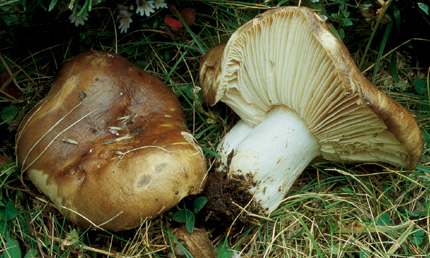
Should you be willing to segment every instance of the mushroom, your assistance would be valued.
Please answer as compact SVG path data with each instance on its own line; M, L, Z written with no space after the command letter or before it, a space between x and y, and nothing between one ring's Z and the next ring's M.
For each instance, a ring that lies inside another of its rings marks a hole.
M158 79L135 66L117 54L101 51L88 51L67 60L55 78L51 89L44 99L31 110L19 126L16 142L17 162L30 179L53 203L69 220L83 227L94 227L114 231L124 230L139 226L144 219L156 217L175 205L186 196L200 192L204 186L206 171L206 161L201 148L185 125L185 117L179 101L171 90Z
M209 106L221 101L226 103L241 119L226 135L218 147L220 158L218 170L228 172L230 177L245 178L248 189L261 213L268 214L277 208L295 180L313 159L321 157L328 161L341 162L381 162L404 168L413 169L420 160L423 149L423 142L420 130L412 115L398 103L379 90L362 76L344 45L333 35L328 27L317 14L305 7L282 7L267 11L240 27L227 42L217 45L210 49L202 59L199 74L203 95Z

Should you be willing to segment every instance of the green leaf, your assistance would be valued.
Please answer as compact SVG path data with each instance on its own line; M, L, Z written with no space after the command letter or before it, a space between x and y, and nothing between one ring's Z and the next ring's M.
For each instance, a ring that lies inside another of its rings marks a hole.
M184 223L186 222L187 214L189 215L190 213L192 214L189 210L185 209L181 210L180 210L176 212L172 215L172 219L177 222Z
M10 238L6 241L5 249L4 249L2 254L2 258L11 257L16 258L20 258L22 255L19 243L16 239Z
M195 219L195 215L191 213L191 216L187 217L187 221L185 223L187 230L190 233L192 233L194 229Z
M188 84L186 88L186 95L189 99L193 99L193 96L192 89L194 86L192 84Z
M219 245L216 249L217 254L218 252L217 258L231 258L233 256L234 252L232 251L230 246L227 240L225 240L221 242L220 247Z
M425 216L427 212L422 210L416 210L412 212L411 215L415 217L418 217Z
M194 209L194 214L196 214L205 206L207 202L207 198L203 196L199 197L194 201L193 207Z
M18 214L18 213L15 207L13 202L9 201L8 201L3 209L0 210L0 220L9 221L15 218Z
M413 233L413 238L412 242L417 245L420 245L423 241L425 237L426 234L425 233L423 230L419 230Z
M13 120L16 116L19 111L20 110L16 107L6 107L0 111L0 116L2 120L2 121L7 123Z
M37 249L31 249L27 251L24 257L25 258L35 258L39 257L39 255L38 257L39 253Z
M139 60L134 63L134 64L140 68L144 70L146 69L146 68L149 64L147 61L143 60Z
M391 225L390 221L391 219L389 214L388 213L384 213L380 215L376 222L377 225L382 226L389 226Z
M8 201L5 208L6 212L6 221L8 221L14 219L18 214L18 213L13 202L9 201Z
M349 19L345 19L347 18L343 19L343 23L342 26L346 27L354 25L353 24L353 22Z
M48 11L54 10L53 9L56 5L58 1L59 0L51 0L51 2L48 8Z
M172 215L172 219L177 222L184 223L185 223L187 229L191 234L193 231L193 230L195 222L195 216L191 211L187 209L183 209L176 212Z
M427 80L424 78L418 78L414 80L413 84L415 89L419 94L424 95L428 94L427 84Z
M429 6L428 6L425 4L421 2L419 2L418 5L420 9L428 15L430 15L429 12L430 14L429 10Z

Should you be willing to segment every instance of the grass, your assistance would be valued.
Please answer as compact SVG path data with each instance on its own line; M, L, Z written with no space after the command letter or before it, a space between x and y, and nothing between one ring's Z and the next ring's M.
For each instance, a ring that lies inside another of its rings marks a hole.
M171 8L161 10L147 18L136 18L128 32L122 35L116 28L116 6L110 2L93 6L89 19L84 26L76 27L69 23L68 13L60 4L50 12L44 10L40 1L8 1L0 3L0 73L0 119L1 140L0 199L0 257L176 257L191 257L176 230L181 224L172 219L174 213L185 206L185 202L153 221L143 221L140 228L118 233L86 230L69 223L35 187L25 176L23 185L14 156L14 138L19 121L48 91L56 72L67 58L89 49L103 49L117 52L140 67L163 80L178 96L186 113L189 128L204 149L209 165L213 165L216 155L215 148L222 137L235 121L235 115L222 104L212 107L206 106L198 88L198 71L200 57L213 45L226 40L242 24L268 8L282 5L297 5L299 1L269 1L265 3L254 1L189 1L171 2L180 10L186 7L193 7L197 13L195 24L176 30L169 28L163 21L166 14L175 15ZM309 167L297 181L281 206L268 218L256 218L257 224L232 226L217 234L211 228L207 229L212 245L218 249L218 257L231 257L235 253L246 257L428 257L430 252L430 161L429 157L430 129L429 59L425 58L428 51L430 18L414 1L387 1L389 7L382 10L392 23L385 23L374 15L363 14L363 5L369 4L374 12L380 7L369 1L326 0L317 2L302 1L302 5L312 6L328 17L331 27L347 46L366 77L412 112L424 133L425 153L421 163L414 171L404 171L378 164L361 164L317 163ZM413 34L411 24L420 29Z

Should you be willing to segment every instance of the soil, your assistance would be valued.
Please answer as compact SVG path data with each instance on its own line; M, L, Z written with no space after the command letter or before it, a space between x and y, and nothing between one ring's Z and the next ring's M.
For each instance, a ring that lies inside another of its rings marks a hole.
M248 214L240 207L247 207L247 211L254 213L257 213L256 204L252 199L252 195L247 191L249 187L243 178L228 178L227 173L223 172L210 171L208 175L206 186L202 194L202 195L207 197L208 202L196 218L196 223L198 227L201 227L211 231L213 236L224 233L230 230L230 234L248 224L254 224L256 221L245 214Z

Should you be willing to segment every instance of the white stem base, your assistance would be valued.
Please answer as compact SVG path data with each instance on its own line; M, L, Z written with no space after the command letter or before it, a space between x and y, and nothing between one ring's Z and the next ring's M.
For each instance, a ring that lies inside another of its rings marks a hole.
M278 107L271 111L262 123L253 128L241 121L230 130L219 147L219 154L222 156L220 169L228 170L229 175L243 176L250 183L251 187L248 191L254 196L256 201L260 206L262 213L268 214L277 208L295 180L313 159L320 154L320 146L317 139L313 136L305 123L295 112L285 108Z

